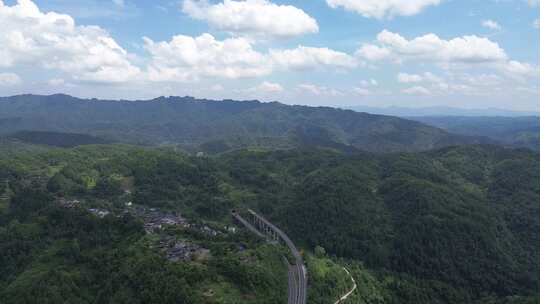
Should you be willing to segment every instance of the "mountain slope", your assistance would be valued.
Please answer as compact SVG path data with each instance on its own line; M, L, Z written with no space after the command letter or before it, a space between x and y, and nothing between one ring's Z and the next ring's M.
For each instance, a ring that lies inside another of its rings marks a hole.
M371 154L346 155L329 151L237 151L216 157L193 157L166 149L155 149L119 145L115 146L80 146L74 149L23 150L18 154L0 154L0 181L0 194L8 198L0 201L0 253L0 269L0 297L8 303L40 293L41 298L65 302L71 295L90 299L99 294L98 302L113 302L117 297L135 299L150 303L278 303L284 274L267 272L268 267L277 271L282 262L279 256L268 261L256 245L245 252L246 234L193 238L211 252L210 260L200 263L167 263L142 232L142 222L115 216L126 212L125 202L182 215L194 223L201 221L228 232L231 209L254 208L285 231L307 255L321 245L332 256L343 258L345 263L362 264L374 276L369 280L356 276L362 295L373 299L358 303L449 304L538 303L540 284L540 154L527 150L511 150L493 146L452 147L423 153ZM312 296L335 289L334 281L320 285L310 277ZM100 220L88 216L87 207L111 211L113 215ZM80 200L81 210L62 207L62 198ZM174 229L163 232L183 238L199 235ZM218 301L220 291L237 290L229 298ZM209 288L218 293L214 301L207 297ZM195 300L178 301L177 297ZM163 295L170 300L158 300Z
M108 142L102 139L95 137L83 134L65 133L54 132L32 131L22 131L14 133L9 137L19 140L26 143L40 145L45 145L61 147L65 148L74 147L81 145L86 145L107 144Z
M538 265L540 244L538 236L540 207L539 155L530 151L507 150L493 146L473 146L469 147L453 147L421 154L359 155L345 158L311 153L303 154L236 154L230 157L231 169L240 184L257 196L251 198L266 214L273 214L272 220L284 228L293 239L303 241L307 248L324 247L330 253L345 258L362 260L370 269L376 269L399 299L396 303L472 303L480 299L503 298L518 295L528 296L536 293L540 285L540 269Z
M420 123L398 118L322 107L289 106L278 103L263 103L256 101L221 101L199 100L188 97L165 97L144 101L125 101L85 100L65 95L39 96L33 94L0 98L0 126L3 134L24 130L87 134L113 141L150 145L177 144L182 148L191 151L221 152L248 146L259 146L264 148L283 149L298 147L323 147L349 152L360 150L376 152L409 151L420 151L452 145L490 142L485 139L455 135Z

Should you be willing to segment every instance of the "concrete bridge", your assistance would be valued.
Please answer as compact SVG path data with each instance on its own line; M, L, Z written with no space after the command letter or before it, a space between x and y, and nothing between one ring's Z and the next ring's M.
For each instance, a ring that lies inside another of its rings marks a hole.
M289 249L294 259L294 263L292 266L287 259L284 259L288 267L288 304L306 304L307 298L307 270L304 264L302 256L288 236L281 230L263 217L252 210L248 208L246 218L242 217L238 212L234 211L232 212L232 216L249 230L258 236L276 242L276 241L284 243Z
M3 193L0 193L0 200L8 200L9 198L9 181L10 180L6 179L2 182L5 184L4 187L5 191L4 189Z

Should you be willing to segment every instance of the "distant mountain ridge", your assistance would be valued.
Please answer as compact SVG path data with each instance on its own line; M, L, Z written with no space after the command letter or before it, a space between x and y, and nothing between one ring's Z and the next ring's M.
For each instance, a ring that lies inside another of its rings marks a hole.
M421 123L399 118L324 107L290 106L276 102L264 103L257 101L201 100L190 97L161 97L150 100L122 101L90 99L81 99L67 95L59 94L50 96L22 95L0 98L0 136L22 131L56 132L85 134L109 141L148 145L176 145L188 151L205 151L216 153L247 147L257 147L275 149L314 147L327 148L346 152L363 151L377 152L420 151L453 145L494 142L485 138L456 135Z
M374 114L395 116L407 118L410 117L433 116L452 116L475 117L481 116L486 117L512 117L535 116L540 116L540 112L530 111L516 111L496 108L474 109L457 108L453 107L438 106L414 108L410 107L401 107L397 106L383 107L355 106L346 108L361 112L365 112Z
M540 150L540 117L534 116L512 117L490 117L444 116L427 116L423 117L409 117L411 119L458 134L469 136L484 136L505 144L516 147L523 147L536 150Z

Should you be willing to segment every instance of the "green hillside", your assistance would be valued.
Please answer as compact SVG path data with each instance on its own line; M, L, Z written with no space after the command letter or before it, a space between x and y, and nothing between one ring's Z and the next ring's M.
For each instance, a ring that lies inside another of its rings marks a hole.
M359 150L377 152L410 151L420 151L452 145L471 143L487 143L487 139L453 135L439 129L408 120L387 116L373 115L346 110L319 107L289 106L278 103L263 103L256 101L222 101L198 100L188 97L161 97L153 100L135 101L84 100L65 95L40 96L34 95L22 95L12 97L0 98L0 135L21 131L41 131L85 134L116 142L150 145L175 145L186 151L217 153L234 150L244 147L259 147L267 149L280 149L321 147L351 153Z
M285 230L307 254L320 246L350 268L365 292L360 303L535 303L540 285L540 238L540 154L525 150L508 150L492 146L466 146L419 153L345 155L329 151L278 151L274 152L240 151L213 158L192 157L165 149L159 150L126 146L86 146L73 149L26 149L0 158L0 178L9 181L8 201L0 218L1 268L5 270L0 277L0 295L10 303L33 303L15 301L29 290L28 297L41 296L54 302L61 299L79 303L142 301L174 303L183 298L188 303L275 303L285 290L279 248L269 248L251 238L249 234L232 234L227 230L231 223L229 211L234 208L254 207ZM186 228L166 230L158 234L145 235L140 217L117 217L125 212L128 200L135 205L173 214L179 213L197 226L224 232L211 237ZM198 262L169 262L153 244L164 237L172 237L209 249L210 257ZM318 275L313 279L311 293L331 298L336 296L332 286L346 289L346 281L340 268L310 260ZM104 210L111 213L103 218L92 216L90 209ZM76 208L62 206L62 200L80 200ZM105 279L100 273L119 273ZM186 287L169 289L168 284ZM335 269L335 273L326 274L327 269Z

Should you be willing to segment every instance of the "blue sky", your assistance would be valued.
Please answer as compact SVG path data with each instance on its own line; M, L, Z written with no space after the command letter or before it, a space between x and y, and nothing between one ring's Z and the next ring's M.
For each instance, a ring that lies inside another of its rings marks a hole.
M345 106L364 105L380 107L389 106L419 107L440 105L467 108L493 107L517 110L540 110L540 0L189 0L167 1L117 0L0 0L0 45L0 96L27 93L47 94L61 92L83 97L126 99L149 98L164 95L190 95L203 98L276 100L290 104Z

